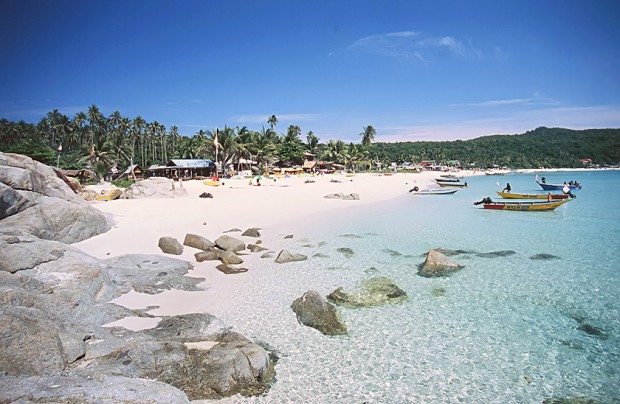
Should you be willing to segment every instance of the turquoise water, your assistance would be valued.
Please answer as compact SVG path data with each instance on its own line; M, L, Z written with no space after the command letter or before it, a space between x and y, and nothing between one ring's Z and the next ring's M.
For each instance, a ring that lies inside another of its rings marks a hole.
M584 184L576 199L552 212L486 211L472 204L511 183L513 192L531 193L540 191L533 174L468 177L469 187L451 196L413 196L409 194L384 204L348 209L333 217L315 219L313 227L287 241L286 248L311 257L303 263L279 265L269 260L257 260L236 288L228 292L217 315L237 331L276 350L280 358L277 364L277 381L266 395L258 397L232 397L226 402L389 403L423 402L508 403L540 402L549 397L585 396L607 402L620 402L620 188L620 171L546 173L548 183L576 180ZM371 276L387 276L408 293L407 302L366 309L339 309L351 335L329 338L310 328L298 324L289 304L311 288L326 295L339 286L349 289ZM440 247L471 252L452 257L466 267L449 277L428 279L415 275L428 249ZM492 257L475 254L507 250L515 254ZM344 246L353 249L354 255L348 259L336 250ZM529 257L545 253L558 258L547 260L534 260Z

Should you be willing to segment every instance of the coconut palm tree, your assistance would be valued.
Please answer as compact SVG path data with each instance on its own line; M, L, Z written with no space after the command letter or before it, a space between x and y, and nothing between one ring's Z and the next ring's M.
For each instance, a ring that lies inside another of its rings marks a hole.
M365 146L370 146L370 145L374 139L376 134L376 130L370 125L366 126L363 131L360 135L362 139L361 143Z
M115 154L111 149L111 144L102 137L98 137L90 146L85 146L82 151L82 157L79 161L80 163L84 163L96 173L100 181L104 179L110 167L114 165L116 158Z
M276 115L271 115L268 119L268 121L267 121L270 126L272 130L274 129L278 122Z
M260 132L254 132L248 149L260 167L261 163L264 167L264 172L267 172L269 163L275 155L276 151L276 144L275 139L277 139L277 134L271 129L265 129L264 126Z

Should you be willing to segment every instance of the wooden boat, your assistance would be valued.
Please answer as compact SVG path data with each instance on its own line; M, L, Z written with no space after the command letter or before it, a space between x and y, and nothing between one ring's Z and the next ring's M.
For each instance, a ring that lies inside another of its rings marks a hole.
M512 193L500 191L496 191L498 195L502 198L507 199L541 199L548 200L548 194L530 194ZM567 194L551 194L551 199L553 200L568 199L569 195Z
M563 184L552 184L542 183L537 180L536 182L541 186L543 190L547 191L556 190L561 190L565 187L567 187L571 190L582 189L582 185L580 184L575 185Z
M456 182L460 182L460 180L461 179L453 177L455 178L436 178L435 181L438 182L451 182L449 183Z
M458 182L437 182L437 184L441 187L452 187L463 188L467 187L467 182L462 183Z
M484 209L499 210L528 211L550 211L555 209L565 203L569 202L569 198L564 200L552 201L553 202L539 201L509 202L488 202L483 204Z
M441 188L437 189L422 189L417 191L411 190L410 192L415 195L450 195L455 193L460 189L444 189Z

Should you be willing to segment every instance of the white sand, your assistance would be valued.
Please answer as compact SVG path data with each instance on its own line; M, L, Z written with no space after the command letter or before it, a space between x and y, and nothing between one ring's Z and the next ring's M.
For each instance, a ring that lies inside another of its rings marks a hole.
M360 174L350 177L338 174L321 176L296 176L289 178L280 178L275 181L265 178L261 182L262 186L250 186L247 179L229 179L223 181L223 186L213 187L196 180L183 182L182 186L187 190L189 196L169 199L150 199L116 200L108 202L93 202L93 206L112 216L116 224L109 232L73 245L96 258L106 258L126 254L163 254L157 245L161 236L172 236L182 244L187 233L193 233L214 240L232 228L246 229L252 227L259 227L269 248L276 249L274 228L284 228L286 232L302 234L309 221L324 213L328 216L347 208L389 200L407 193L413 187L425 188L432 184L439 173L435 172L425 172L420 174L399 173L394 175ZM113 301L131 309L155 306L149 313L157 316L209 311L218 301L218 290L233 286L244 274L225 275L214 268L219 262L210 261L199 263L195 262L194 254L199 251L186 246L182 255L173 257L192 262L195 268L188 276L203 277L207 280L202 284L207 290L199 292L169 291L156 295L149 295L131 292ZM112 323L135 330L155 326L154 322L130 318ZM360 200L325 199L325 195L339 192L359 194ZM211 193L213 198L198 198L203 191ZM243 266L250 268L252 255L248 255ZM474 175L473 171L459 174ZM228 233L234 237L241 233Z

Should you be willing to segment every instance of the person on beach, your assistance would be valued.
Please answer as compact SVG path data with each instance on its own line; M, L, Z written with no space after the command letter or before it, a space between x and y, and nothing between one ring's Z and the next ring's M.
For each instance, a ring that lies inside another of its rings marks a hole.
M511 187L509 183L508 182L505 188L504 188L502 192L506 192L510 193L511 191Z

